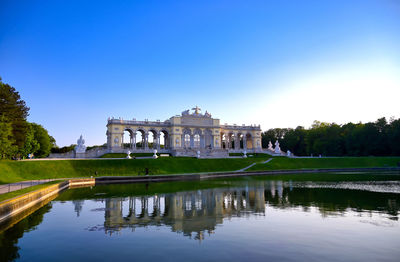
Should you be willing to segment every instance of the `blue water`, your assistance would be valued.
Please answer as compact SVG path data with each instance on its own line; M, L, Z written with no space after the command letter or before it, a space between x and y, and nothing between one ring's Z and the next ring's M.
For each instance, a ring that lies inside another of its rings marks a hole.
M272 179L268 177L194 182L183 182L97 186L92 188L71 189L64 192L55 200L1 234L1 260L6 261L156 261L265 261L272 260L291 261L400 261L400 224L398 218L400 195L400 176L384 177L378 175L374 181L363 181L338 175L337 181L297 181L291 177Z

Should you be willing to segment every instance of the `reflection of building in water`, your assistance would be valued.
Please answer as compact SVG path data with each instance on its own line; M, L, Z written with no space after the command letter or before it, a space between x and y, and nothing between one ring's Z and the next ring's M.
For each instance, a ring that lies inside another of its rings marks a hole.
M72 201L74 205L74 209L77 215L77 217L79 217L82 210L83 205L84 201L85 200L74 200Z
M312 207L317 207L322 216L341 215L349 208L363 212L370 210L382 210L397 219L400 201L398 194L392 194L386 197L379 197L382 193L356 190L329 188L313 188L305 187L305 183L278 181L271 180L263 181L247 181L227 182L224 188L208 189L150 196L143 196L124 198L101 199L105 202L105 217L104 228L106 232L111 234L125 227L132 228L151 226L169 226L171 230L201 240L206 233L210 234L214 232L218 224L222 224L224 218L237 216L264 215L267 205L276 208L286 208L301 207L303 211L308 211ZM80 210L81 203L76 202L76 210Z
M194 239L203 239L205 231L210 234L214 231L217 224L222 224L224 217L248 215L251 213L264 214L265 210L264 187L245 187L247 188L219 189L208 189L199 191L183 192L179 192L172 194L158 195L146 197L129 197L127 201L120 198L105 199L105 231L111 233L125 227L133 228L146 226L169 225L174 232L180 232L187 236L191 236L195 233Z

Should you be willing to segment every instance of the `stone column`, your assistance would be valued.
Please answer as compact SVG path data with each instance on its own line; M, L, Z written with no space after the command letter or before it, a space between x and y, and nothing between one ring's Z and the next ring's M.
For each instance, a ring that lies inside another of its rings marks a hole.
M133 133L132 141L133 145L132 143L132 149L136 149L136 133Z
M133 144L132 141L133 143L133 138L131 134L129 137L129 148L132 149L133 148Z
M212 140L212 148L221 148L221 139L220 135L213 135L212 138L213 142Z
M157 149L160 150L160 135L158 132L156 136L157 145ZM164 143L165 145L165 140Z
M247 148L247 139L245 135L243 137L243 149L246 150Z
M238 143L240 143L240 141L238 141L238 135L236 134L234 138L234 148L237 149L239 148Z
M148 133L145 133L144 140L144 148L147 149L148 149Z

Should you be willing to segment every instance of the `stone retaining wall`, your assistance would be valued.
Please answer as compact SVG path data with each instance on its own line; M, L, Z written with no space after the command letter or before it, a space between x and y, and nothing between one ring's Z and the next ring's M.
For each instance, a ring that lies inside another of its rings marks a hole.
M87 179L73 179L69 180L69 188L85 187L90 186L95 186L95 179L93 178L89 178Z
M56 184L24 194L20 196L0 202L0 231L1 231L20 221L20 220L29 215L58 196L58 193L66 189L71 188L83 186L95 186L95 178L89 178L87 179L74 179L66 181Z
M53 185L31 192L22 195L11 199L6 200L0 203L0 224L7 220L21 212L51 197L61 191L69 187L69 182L65 181L58 184Z
M88 150L84 153L75 153L75 151L72 151L64 153L52 153L47 157L50 158L97 158L107 153L108 153L112 152L108 149L104 148L94 148L90 150Z

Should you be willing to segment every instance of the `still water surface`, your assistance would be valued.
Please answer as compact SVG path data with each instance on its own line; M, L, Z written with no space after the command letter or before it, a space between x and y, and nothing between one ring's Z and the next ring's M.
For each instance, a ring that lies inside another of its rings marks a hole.
M400 174L328 174L308 175L293 175L244 178L191 182L109 185L67 190L56 199L4 232L0 233L1 260L6 261L156 261L265 261L271 260L288 261L400 261L400 224L398 218L400 198Z

